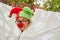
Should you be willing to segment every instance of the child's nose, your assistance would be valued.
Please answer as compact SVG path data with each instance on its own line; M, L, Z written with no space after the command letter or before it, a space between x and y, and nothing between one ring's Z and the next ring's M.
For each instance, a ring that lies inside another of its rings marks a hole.
M19 22L21 23L18 23L18 27L21 28L23 27L23 23Z

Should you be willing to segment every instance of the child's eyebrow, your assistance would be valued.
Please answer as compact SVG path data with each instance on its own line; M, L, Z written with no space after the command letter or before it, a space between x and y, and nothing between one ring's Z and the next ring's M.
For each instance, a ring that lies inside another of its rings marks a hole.
M25 18L25 19L22 20L29 20Z

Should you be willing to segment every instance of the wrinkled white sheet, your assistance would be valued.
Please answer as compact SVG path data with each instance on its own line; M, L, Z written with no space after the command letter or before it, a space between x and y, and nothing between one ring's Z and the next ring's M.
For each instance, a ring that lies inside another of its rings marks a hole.
M9 12L12 7L2 3L0 3L0 40L13 40L15 36L15 40L16 39L18 34L19 36L21 32L19 30L13 20L14 19L10 19L9 16L8 18ZM15 32L16 32L16 33L15 34Z
M59 12L45 11L40 9L36 9L33 17L32 18L32 22L28 29L26 30L21 34L20 30L18 29L13 19L10 19L8 16L9 12L11 8L12 7L5 4L1 3L0 4L0 40L19 40L17 39L22 40L60 40L60 13Z

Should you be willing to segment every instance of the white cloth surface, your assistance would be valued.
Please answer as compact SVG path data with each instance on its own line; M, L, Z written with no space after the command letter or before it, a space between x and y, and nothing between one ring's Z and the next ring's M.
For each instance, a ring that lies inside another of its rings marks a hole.
M35 9L34 16L32 18L32 22L28 28L22 33L21 32L17 27L13 19L10 19L8 16L9 12L12 7L2 3L0 3L0 40L60 40L60 13L58 12L47 11L39 9Z

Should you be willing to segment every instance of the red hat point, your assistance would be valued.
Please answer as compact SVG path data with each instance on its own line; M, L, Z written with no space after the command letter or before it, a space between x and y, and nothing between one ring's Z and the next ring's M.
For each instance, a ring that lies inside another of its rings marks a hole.
M18 7L14 7L16 8L12 8L10 12L10 17L12 17L12 14L17 14L16 18L19 17L19 12L22 11L22 8Z

